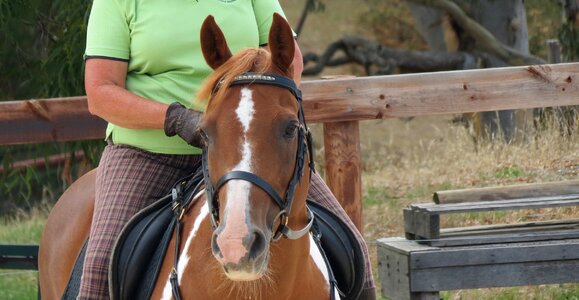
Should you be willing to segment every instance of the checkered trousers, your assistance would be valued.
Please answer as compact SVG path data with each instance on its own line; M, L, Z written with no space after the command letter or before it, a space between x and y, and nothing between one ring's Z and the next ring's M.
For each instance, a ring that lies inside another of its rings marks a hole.
M343 220L356 236L364 254L364 258L366 265L365 283L364 287L369 293L373 293L375 287L372 273L372 269L369 257L368 249L363 237L353 223L321 177L316 173L312 174L311 183L308 195L310 197L316 202L323 205Z
M174 183L195 171L199 166L201 160L199 155L170 155L150 153L139 149L124 145L109 145L105 147L97 172L94 214L84 263L84 267L78 299L109 299L108 278L108 268L113 245L125 224L140 210L169 193Z

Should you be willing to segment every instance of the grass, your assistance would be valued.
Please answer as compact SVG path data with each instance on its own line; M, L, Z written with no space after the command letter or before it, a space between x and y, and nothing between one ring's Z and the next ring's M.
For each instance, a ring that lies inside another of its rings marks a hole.
M46 211L38 209L26 214L21 214L16 217L0 219L0 244L38 244L40 240L41 232L47 216ZM36 271L26 270L10 270L0 269L0 300L9 300L36 299L38 291L38 276Z
M364 234L370 245L371 255L375 264L375 239L384 237L404 236L403 227L402 208L412 203L432 203L432 193L441 190L468 188L576 179L579 169L579 137L564 138L555 130L541 132L537 138L529 138L524 142L507 145L500 143L475 143L471 132L463 127L452 124L451 117L424 117L411 120L394 120L363 122L361 126L361 145L364 169L363 175L364 207ZM579 208L562 208L457 214L442 217L441 227L457 227L478 225L525 222L540 220L575 218L579 215ZM560 285L452 291L441 293L443 299L579 299L579 284Z

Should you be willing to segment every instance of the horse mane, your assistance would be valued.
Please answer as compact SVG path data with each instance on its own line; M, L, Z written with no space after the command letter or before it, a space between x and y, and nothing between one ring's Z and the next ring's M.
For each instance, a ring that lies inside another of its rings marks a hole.
M197 99L205 101L215 98L221 98L235 77L247 72L265 73L271 66L270 52L262 48L249 48L243 50L236 54L219 67L210 75L206 78L197 95ZM215 88L219 85L218 89Z

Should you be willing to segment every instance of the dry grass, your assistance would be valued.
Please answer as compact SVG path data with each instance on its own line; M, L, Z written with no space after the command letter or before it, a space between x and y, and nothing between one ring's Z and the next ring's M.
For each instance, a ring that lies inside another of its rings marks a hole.
M578 137L564 138L553 130L543 132L539 137L522 143L507 145L503 143L483 143L476 145L471 133L462 126L453 125L448 118L431 117L409 120L392 120L364 123L361 128L362 149L364 164L364 186L366 206L367 234L372 237L402 233L401 214L385 208L401 208L411 203L430 202L433 192L441 190L563 180L576 178L579 171L579 141ZM393 227L373 226L372 214L373 210L382 210L391 221ZM521 220L521 215L515 213L506 215L502 221ZM568 209L557 209L556 214L576 212ZM496 218L492 220L480 220L484 223L501 221ZM546 210L537 213L547 216L551 214Z
M430 202L435 191L441 190L575 179L579 171L579 137L562 138L556 130L549 130L523 143L508 145L501 143L483 143L476 145L470 131L462 126L454 125L448 117L424 117L411 120L392 120L363 122L361 126L361 144L364 168L363 178L365 230L364 234L370 243L371 255L376 263L374 241L378 238L403 235L402 208L412 203ZM442 227L452 227L485 224L514 223L523 221L571 218L579 215L577 208L550 209L456 215L443 219ZM495 289L453 292L446 295L453 299L524 299L559 299L561 294L554 294L552 286L508 289ZM566 289L576 289L573 285ZM319 138L321 133L317 127Z

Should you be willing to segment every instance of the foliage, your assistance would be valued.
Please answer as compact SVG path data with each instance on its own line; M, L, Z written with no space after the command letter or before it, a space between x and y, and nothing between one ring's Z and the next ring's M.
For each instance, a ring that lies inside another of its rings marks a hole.
M360 16L360 23L365 27L369 29L379 42L387 46L416 50L426 50L427 46L417 30L414 27L412 20L412 15L409 10L405 0L366 0L371 8L366 14Z
M0 0L0 48L0 101L5 100L75 96L84 94L83 67L83 56L85 44L86 27L91 1L73 0ZM60 178L71 177L61 172L70 172L75 167L65 170L61 167L53 168L47 165L42 171L32 168L18 169L10 168L14 162L32 158L46 160L51 154L72 153L78 150L83 150L91 163L95 165L101 147L93 142L74 142L72 143L54 143L50 144L0 147L0 159L3 169L0 175L2 201L0 207L3 213L9 212L16 206L29 208L35 200L55 200L67 184Z
M557 32L561 26L561 7L555 1L533 0L526 0L525 4L527 15L527 22L529 38L529 47L530 53L541 57L547 60L547 53L546 40L557 38L558 33Z
M565 23L561 28L559 32L559 39L561 43L562 47L562 55L563 61L567 62L571 62L579 60L579 32L576 26L572 23Z
M323 1L319 0L308 0L306 4L306 10L310 12L323 12L325 9L325 5Z
M46 203L51 203L55 201L69 184L97 163L103 148L103 142L81 141L83 142L53 143L33 145L12 146L0 148L1 160L2 167L4 171L0 173L0 193L1 197L0 202L0 214L12 214L21 210L28 210L36 206L37 202ZM34 157L39 163L39 169L31 166L20 168L12 168L11 163L21 161ZM69 162L64 164L53 166L48 163L49 155L67 154ZM84 157L80 160L76 160L71 156L81 153Z
M0 43L8 46L0 48L0 57L1 81L0 99L27 99L35 97L52 97L75 96L83 93L83 63L82 56L85 44L86 22L90 6L90 1L72 0L67 1L59 0L52 1L32 0L0 0Z

